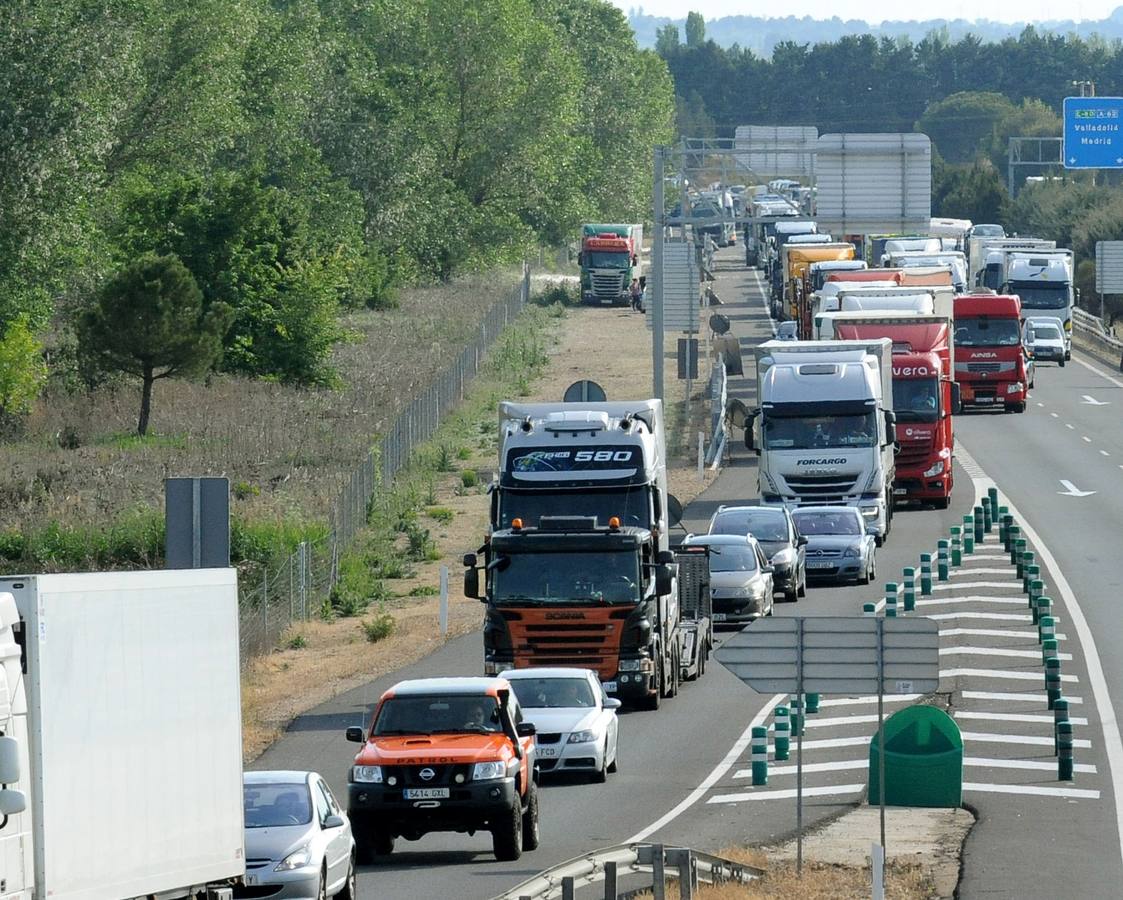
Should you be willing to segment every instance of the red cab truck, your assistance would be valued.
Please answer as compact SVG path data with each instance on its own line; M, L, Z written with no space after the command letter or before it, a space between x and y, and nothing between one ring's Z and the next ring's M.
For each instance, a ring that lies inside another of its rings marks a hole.
M1012 295L983 294L979 295L959 295L954 298L954 326L955 380L960 385L963 406L1000 407L1007 412L1025 412L1028 388L1032 387L1033 371L1022 343L1021 304L1019 297Z
M887 336L892 342L893 406L896 417L896 436L899 446L895 460L894 497L899 502L915 502L943 509L949 506L953 485L953 415L959 411L959 386L953 381L954 357L951 342L951 321L945 316L932 315L856 313L853 318L838 318L833 322L836 339L865 340Z

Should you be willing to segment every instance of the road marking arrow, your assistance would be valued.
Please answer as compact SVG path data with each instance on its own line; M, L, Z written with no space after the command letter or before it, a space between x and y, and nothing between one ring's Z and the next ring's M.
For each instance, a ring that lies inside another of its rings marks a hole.
M1100 401L1088 395L1082 395L1083 397L1082 403L1085 405L1101 406L1110 405L1110 402Z
M1066 490L1057 493L1061 495L1077 497L1085 497L1097 493L1094 491L1082 491L1076 488L1071 481L1063 480L1059 481Z

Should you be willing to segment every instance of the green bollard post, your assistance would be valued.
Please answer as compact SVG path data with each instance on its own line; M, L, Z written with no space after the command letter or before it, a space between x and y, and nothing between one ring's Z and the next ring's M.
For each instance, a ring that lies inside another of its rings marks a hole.
M1059 754L1058 738L1059 734L1059 724L1063 721L1069 721L1069 701L1062 696L1055 701L1054 706L1054 753Z
M802 698L797 695L791 698L791 731L792 737L800 737L803 733L805 725L802 704Z
M1036 624L1038 620L1037 598L1043 595L1044 591L1044 582L1040 579L1035 579L1029 583L1028 601L1028 605L1031 611L1032 621Z
M890 582L885 584L885 617L898 617L898 584Z
M951 532L951 567L956 568L962 565L961 532L960 526L952 526L950 530Z
M820 705L820 693L807 693L804 698L806 705L805 712L807 715L818 714Z
M963 518L963 550L965 555L971 555L974 551L975 528L973 515L965 515Z
M997 521L999 513L998 491L996 487L988 487L988 499L991 510L991 519Z
M908 567L903 570L903 608L906 613L914 611L916 602L915 583L915 568Z
M1058 643L1056 639L1048 639L1042 642L1042 665L1047 664L1048 659L1058 657Z
M1024 550L1020 555L1016 563L1016 578L1024 580L1026 567L1030 565L1034 564L1036 557L1033 551Z
M1054 621L1053 629L1055 633L1055 619L1052 615L1052 600L1049 596L1039 595L1036 599L1035 608L1036 606L1036 616L1035 620L1039 625L1044 618L1048 618ZM1054 635L1048 635L1041 638L1043 640Z
M751 732L751 760L752 782L753 786L762 786L768 784L768 731L767 726L753 726Z
M949 541L945 539L938 540L938 581L945 582L949 580Z
M863 604L863 616L870 617L876 616L877 608L876 603L872 602L867 602Z
M1010 524L1012 524L1012 517L1008 512L1007 507L999 507L999 514L998 518L999 526L999 540L1002 542L1005 552L1009 552L1010 548L1008 544L1008 529Z
M1066 719L1057 724L1058 768L1058 781L1074 781L1073 734L1073 727L1071 721Z
M1056 700L1062 695L1061 683L1062 685L1060 662L1059 658L1051 658L1045 661L1045 682L1048 704L1048 708L1052 709Z
M1046 614L1044 615L1039 615L1038 624L1038 641L1043 644L1045 640L1053 639L1056 635L1056 624L1055 619L1050 615ZM1041 598L1047 600L1050 598Z
M984 510L988 508L981 505L974 506L974 541L976 545L980 545L984 543L985 535L985 530L989 530L989 526L986 525L986 515Z
M992 531L994 523L994 517L990 503L983 503L984 523L984 531L989 534Z
M775 742L774 756L777 761L788 760L790 755L790 719L788 706L777 706L774 711L774 727Z
M1023 577L1023 591L1028 594L1030 585L1035 580L1040 579L1040 566L1036 565L1026 565Z
M932 593L932 553L922 553L920 558L921 560L920 584L922 596L930 596Z
M1015 566L1018 566L1018 561L1026 551L1026 540L1016 536L1020 531L1016 525L1012 527L1015 532L1015 538L1012 543L1010 563Z

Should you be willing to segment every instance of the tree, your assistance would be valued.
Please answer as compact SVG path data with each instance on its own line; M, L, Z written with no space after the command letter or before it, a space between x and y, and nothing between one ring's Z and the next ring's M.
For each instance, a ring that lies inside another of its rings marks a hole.
M28 317L23 315L11 322L0 339L0 418L9 418L27 414L47 379L47 368L43 359L42 346L30 328Z
M659 28L656 33L655 49L658 55L666 59L678 51L681 45L679 27L673 23L669 23Z
M222 337L230 320L230 311L224 304L214 303L204 310L203 295L190 272L175 256L146 255L120 272L105 285L93 306L84 313L79 322L79 338L81 349L106 370L136 375L142 381L142 392L137 431L142 437L148 429L154 381L162 378L198 376L212 366L222 354Z
M997 125L1017 111L1015 105L1002 94L990 92L960 92L929 105L916 124L917 130L929 135L945 160L954 163L971 162L979 152L989 150Z
M969 165L955 166L942 165L935 168L934 174L933 213L938 216L969 219L976 222L999 222L1008 196L1000 174L984 159Z
M685 27L686 43L688 48L695 49L700 48L705 42L705 21L702 14L696 11L692 11L688 13L685 23Z

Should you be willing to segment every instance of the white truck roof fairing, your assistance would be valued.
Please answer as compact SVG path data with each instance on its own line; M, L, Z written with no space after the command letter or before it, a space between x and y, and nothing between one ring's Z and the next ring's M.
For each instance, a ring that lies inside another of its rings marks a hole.
M769 341L756 347L759 397L763 406L772 403L786 403L879 400L885 409L892 406L891 368L892 342L885 338L866 341Z
M777 234L791 235L800 234L812 234L817 233L817 226L815 222L806 220L791 222L777 222L774 227Z
M1010 254L1007 263L1006 281L1041 281L1068 282L1072 280L1072 255L1070 251L1051 253L1022 253Z

